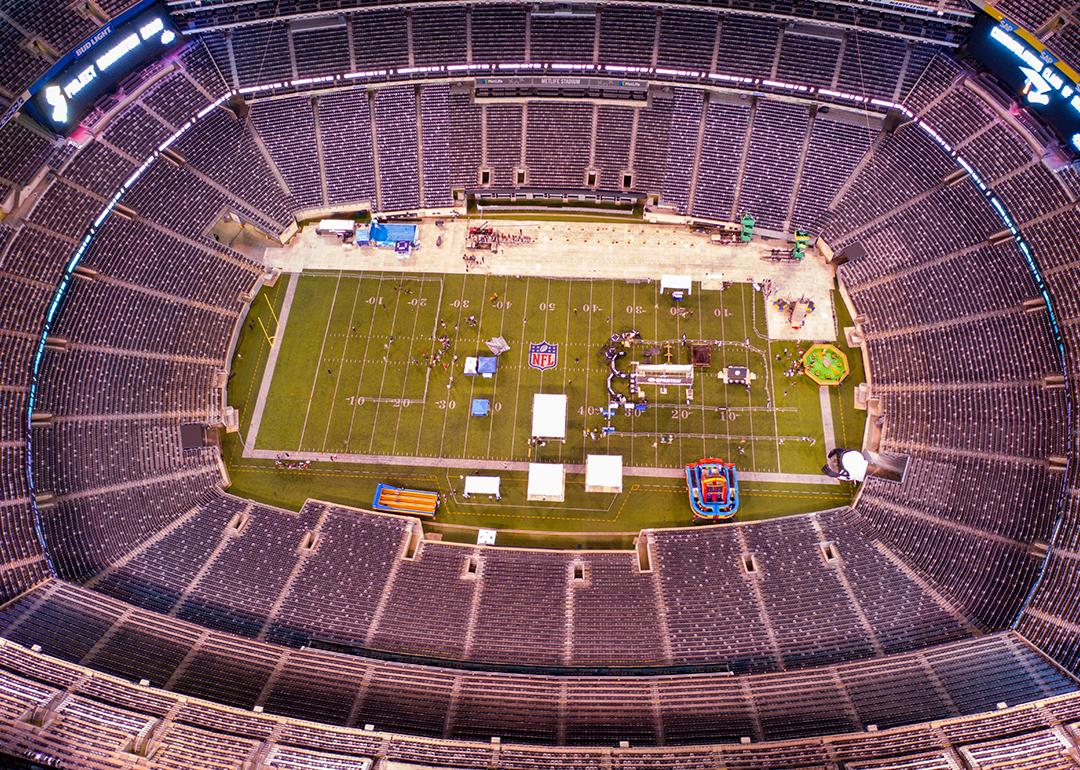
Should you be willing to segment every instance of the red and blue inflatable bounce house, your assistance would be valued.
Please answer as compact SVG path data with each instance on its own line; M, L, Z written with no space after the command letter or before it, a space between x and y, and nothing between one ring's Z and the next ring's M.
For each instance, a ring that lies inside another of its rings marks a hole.
M738 485L735 465L716 458L706 458L690 464L685 467L689 499L695 520L716 520L729 519L737 512L739 505Z

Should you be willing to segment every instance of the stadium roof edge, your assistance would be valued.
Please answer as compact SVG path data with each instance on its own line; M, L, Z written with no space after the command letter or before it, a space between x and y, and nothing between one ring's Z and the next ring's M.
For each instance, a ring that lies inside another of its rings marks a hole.
M418 0L348 6L349 0L341 0L341 7L276 14L271 17L198 25L185 19L188 15L217 10L249 8L265 0L229 0L211 5L196 4L195 0L168 0L167 4L171 13L186 34L250 27L269 23L391 9L412 9L443 6L488 5L491 0ZM855 24L810 14L799 15L777 8L773 10L755 10L737 7L729 0L714 2L671 2L667 0L609 0L601 5L641 5L664 9L710 11L740 15L766 17L844 29L855 29L903 38L954 47L960 43L938 38ZM853 12L874 13L920 20L928 23L967 29L975 17L976 7L968 11L948 10L901 0L866 0L860 3L849 0L835 0L828 3L810 4L806 7L843 7ZM538 0L536 4L581 5L594 6L602 4L592 0Z

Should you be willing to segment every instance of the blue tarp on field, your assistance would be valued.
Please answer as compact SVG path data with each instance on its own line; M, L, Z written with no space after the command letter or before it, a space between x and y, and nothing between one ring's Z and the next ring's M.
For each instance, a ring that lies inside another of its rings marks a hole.
M416 245L418 228L416 224L398 224L390 223L386 224L373 220L370 226L359 226L356 230L356 243L362 246L370 243L378 247L399 248L399 244L406 244L410 248Z

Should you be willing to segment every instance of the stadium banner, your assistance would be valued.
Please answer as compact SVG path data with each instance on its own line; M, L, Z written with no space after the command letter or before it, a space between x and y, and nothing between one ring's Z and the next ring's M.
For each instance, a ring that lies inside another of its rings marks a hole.
M113 92L121 80L184 42L168 12L155 0L147 0L117 17L56 62L23 96L25 113L47 129L66 136L72 133L101 97Z
M642 102L647 101L648 81L641 79L611 78L569 75L518 75L514 76L488 76L476 78L474 86L476 97L481 99L516 98L597 99Z
M1080 155L1080 76L1073 68L1050 52L1034 34L1007 18L991 6L983 4L983 13L978 14L966 46L969 54L1015 93L1020 103L1042 119L1075 154Z

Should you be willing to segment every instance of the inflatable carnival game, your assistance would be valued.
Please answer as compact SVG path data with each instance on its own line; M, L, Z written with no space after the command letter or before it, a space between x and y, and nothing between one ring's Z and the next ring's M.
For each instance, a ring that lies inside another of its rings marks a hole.
M695 520L719 520L732 518L739 508L739 492L735 465L715 458L708 458L689 464L685 468L689 500Z

